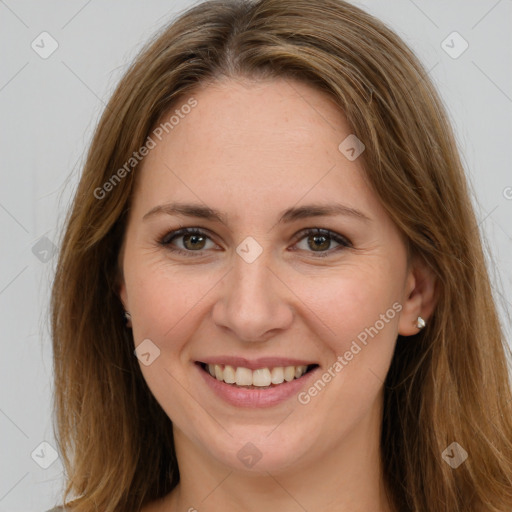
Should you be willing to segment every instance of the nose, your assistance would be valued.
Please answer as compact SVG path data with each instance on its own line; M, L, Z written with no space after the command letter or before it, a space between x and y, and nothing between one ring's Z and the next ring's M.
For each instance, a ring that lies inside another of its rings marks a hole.
M261 342L265 341L290 327L293 320L293 307L286 298L293 295L284 282L280 279L276 270L271 268L269 259L264 257L265 251L254 262L248 263L236 255L233 269L224 277L219 298L213 308L212 316L215 323L218 327L229 331L234 338L244 342Z

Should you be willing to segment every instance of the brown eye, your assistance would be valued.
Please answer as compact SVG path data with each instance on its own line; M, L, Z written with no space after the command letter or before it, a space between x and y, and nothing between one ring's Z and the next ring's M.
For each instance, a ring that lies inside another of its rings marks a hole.
M204 248L205 242L205 237L201 235L195 234L187 234L183 236L183 243L186 248L191 250L198 249L200 250Z
M312 234L308 236L308 246L312 249L317 249L322 250L330 248L331 240L327 236L323 235Z
M167 234L160 240L160 244L164 246L170 250L184 253L191 252L200 252L207 249L205 246L210 237L198 229L186 228L175 231L173 231ZM172 245L177 245L174 241L182 239L181 246L176 247Z
M309 229L302 233L304 236L298 241L306 240L306 246L299 249L315 253L317 256L322 257L327 256L333 253L348 247L353 247L350 241L344 237L338 234L328 230L319 228L312 229ZM338 247L330 248L333 242L339 245Z
M348 247L352 247L351 242L343 236L329 230L318 228L310 228L301 232L302 237L299 238L295 245L299 242L306 241L306 247L299 247L300 250L314 254L317 257L325 257ZM159 242L162 246L165 246L168 250L189 256L193 253L200 253L213 247L206 247L208 241L213 242L209 236L204 232L196 228L184 228L167 233ZM181 240L181 246L176 242ZM332 247L333 242L338 246Z

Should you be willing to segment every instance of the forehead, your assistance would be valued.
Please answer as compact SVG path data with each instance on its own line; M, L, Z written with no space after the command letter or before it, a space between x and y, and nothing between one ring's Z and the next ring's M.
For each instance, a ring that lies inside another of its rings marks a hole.
M188 96L183 96L162 119L158 136L152 135L155 145L137 169L137 189L134 208L142 202L146 208L170 200L200 200L206 204L228 210L228 204L243 208L264 209L274 205L278 207L295 204L303 198L305 202L337 200L343 199L347 205L357 207L377 207L375 198L365 183L362 161L348 159L339 149L340 143L351 135L351 130L343 114L330 97L302 82L280 79L262 81L228 80L200 87Z

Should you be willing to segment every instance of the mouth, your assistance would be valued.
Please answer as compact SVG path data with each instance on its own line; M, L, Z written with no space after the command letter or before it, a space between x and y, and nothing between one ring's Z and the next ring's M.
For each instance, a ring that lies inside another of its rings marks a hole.
M235 388L261 390L277 388L293 381L302 379L308 374L318 368L318 364L280 366L268 366L252 369L242 366L237 366L226 364L212 364L200 361L196 361L196 365L211 378Z

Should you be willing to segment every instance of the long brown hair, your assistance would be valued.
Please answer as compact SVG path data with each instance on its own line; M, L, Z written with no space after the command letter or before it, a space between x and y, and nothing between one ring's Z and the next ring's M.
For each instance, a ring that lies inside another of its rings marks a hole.
M341 0L289 0L227 1L217 0L202 3L181 14L148 44L121 80L97 127L74 200L66 220L51 301L54 362L56 436L67 473L64 501L73 496L72 511L133 512L145 504L170 492L179 480L170 420L147 388L136 359L131 332L124 326L122 305L117 294L119 271L118 258L137 170L126 167L126 162L146 143L155 123L198 87L220 78L294 78L321 89L337 103L366 150L362 155L367 180L406 239L412 253L422 256L437 276L438 303L426 329L411 338L398 338L394 358L386 381L381 447L387 487L396 510L468 512L473 511L512 511L512 397L505 342L494 303L477 224L456 143L442 103L419 60L396 34L369 14ZM442 459L442 452L455 441L469 454L467 460L455 470ZM113 182L113 175L124 166L122 178Z

